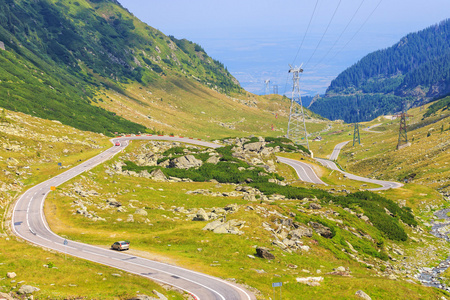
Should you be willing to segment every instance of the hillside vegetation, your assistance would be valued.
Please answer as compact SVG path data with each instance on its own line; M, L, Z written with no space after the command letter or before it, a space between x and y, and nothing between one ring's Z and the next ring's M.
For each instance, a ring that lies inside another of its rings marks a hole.
M331 83L324 97L313 103L311 110L331 119L342 119L347 122L364 121L369 121L381 115L390 114L401 111L403 99L408 103L408 107L416 106L447 94L450 92L450 20L445 20L439 24L415 33L411 33L403 38L396 44L391 47L371 53L340 74Z
M221 63L209 57L200 46L186 40L179 40L169 37L141 22L129 13L116 1L45 1L3 1L0 5L0 40L5 44L5 50L0 50L0 94L0 106L6 108L49 119L54 119L84 130L90 130L110 135L114 132L142 132L146 131L145 126L134 124L95 106L91 105L95 94L101 87L111 88L120 93L124 93L124 83L135 82L145 85L171 74L177 74L183 77L183 81L195 81L216 90L226 93L242 91L240 86Z

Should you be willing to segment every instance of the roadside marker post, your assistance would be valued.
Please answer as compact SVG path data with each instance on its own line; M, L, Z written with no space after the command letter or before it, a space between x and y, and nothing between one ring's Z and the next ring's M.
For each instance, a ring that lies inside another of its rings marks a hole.
M51 186L50 189L52 192L55 192L56 191L56 187L55 186ZM55 193L53 193L54 196L54 200L55 198Z
M67 256L67 245L68 243L67 238L66 240L65 238L63 243L65 247L65 261L67 259L66 254Z
M282 299L282 282L274 282L276 283L272 283L274 298L274 300L276 299L275 296L275 287L280 287L280 300Z

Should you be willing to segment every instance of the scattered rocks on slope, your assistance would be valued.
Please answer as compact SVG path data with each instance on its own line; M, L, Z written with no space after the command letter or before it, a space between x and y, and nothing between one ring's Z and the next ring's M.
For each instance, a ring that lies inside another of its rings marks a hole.
M335 275L340 276L351 277L349 269L342 266L339 267L332 270L334 271L327 273L329 275Z
M15 272L8 272L7 274L7 278L13 279L14 278L17 276Z
M193 221L206 221L210 220L209 216L207 214L204 209L202 209L202 208L198 210L195 217L194 216Z
M105 201L110 205L108 206L115 207L121 207L122 205L121 203L114 198L109 198Z
M312 229L305 226L301 226L296 229L290 231L289 234L290 236L291 234L291 240L299 240L303 237L305 236L308 237L312 237Z
M296 281L299 283L305 284L311 286L319 286L320 284L324 279L323 277L307 277L303 278L296 278Z
M147 216L148 214L146 210L144 209L137 209L134 214L143 216Z
M157 169L153 171L149 174L152 176L153 180L158 181L167 181L167 177L165 175L160 169Z
M261 152L265 145L265 143L263 142L256 142L252 143L249 143L242 146L242 147L244 151L257 152Z
M220 160L218 156L212 156L206 160L206 163L217 164Z
M320 204L316 203L312 202L314 203L310 203L309 208L309 209L318 210L322 209L322 206Z
M241 235L245 232L239 230L244 227L245 223L245 221L233 220L231 220L227 222L226 223L224 219L219 219L221 220L216 220L206 225L203 229L204 230L208 230L218 234L232 234Z
M0 300L15 300L18 298L15 298L10 295L9 294L0 292Z
M151 152L149 153L147 153L139 155L136 158L136 164L140 166L156 166L157 164L157 160L161 157Z

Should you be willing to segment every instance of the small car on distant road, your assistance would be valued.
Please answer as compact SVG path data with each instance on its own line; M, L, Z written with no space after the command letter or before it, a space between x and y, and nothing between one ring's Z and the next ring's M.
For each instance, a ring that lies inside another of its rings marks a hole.
M115 145L116 146L120 146L121 145L120 142L116 142Z
M130 241L119 241L112 244L111 248L114 250L122 251L125 250L129 250Z

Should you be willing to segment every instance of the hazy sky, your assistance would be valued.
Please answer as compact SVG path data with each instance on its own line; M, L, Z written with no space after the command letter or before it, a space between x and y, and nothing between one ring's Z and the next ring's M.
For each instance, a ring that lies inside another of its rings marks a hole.
M289 64L297 65L304 64L304 73L301 79L301 91L306 94L323 93L333 78L370 52L391 46L406 34L426 28L450 17L450 0L287 0L283 1L251 0L164 0L118 0L122 5L144 22L168 35L188 39L201 45L209 55L225 64L230 72L237 78L246 90L259 94L264 94L264 80L271 79L271 85L278 85L279 94L292 91L292 78L288 77Z

